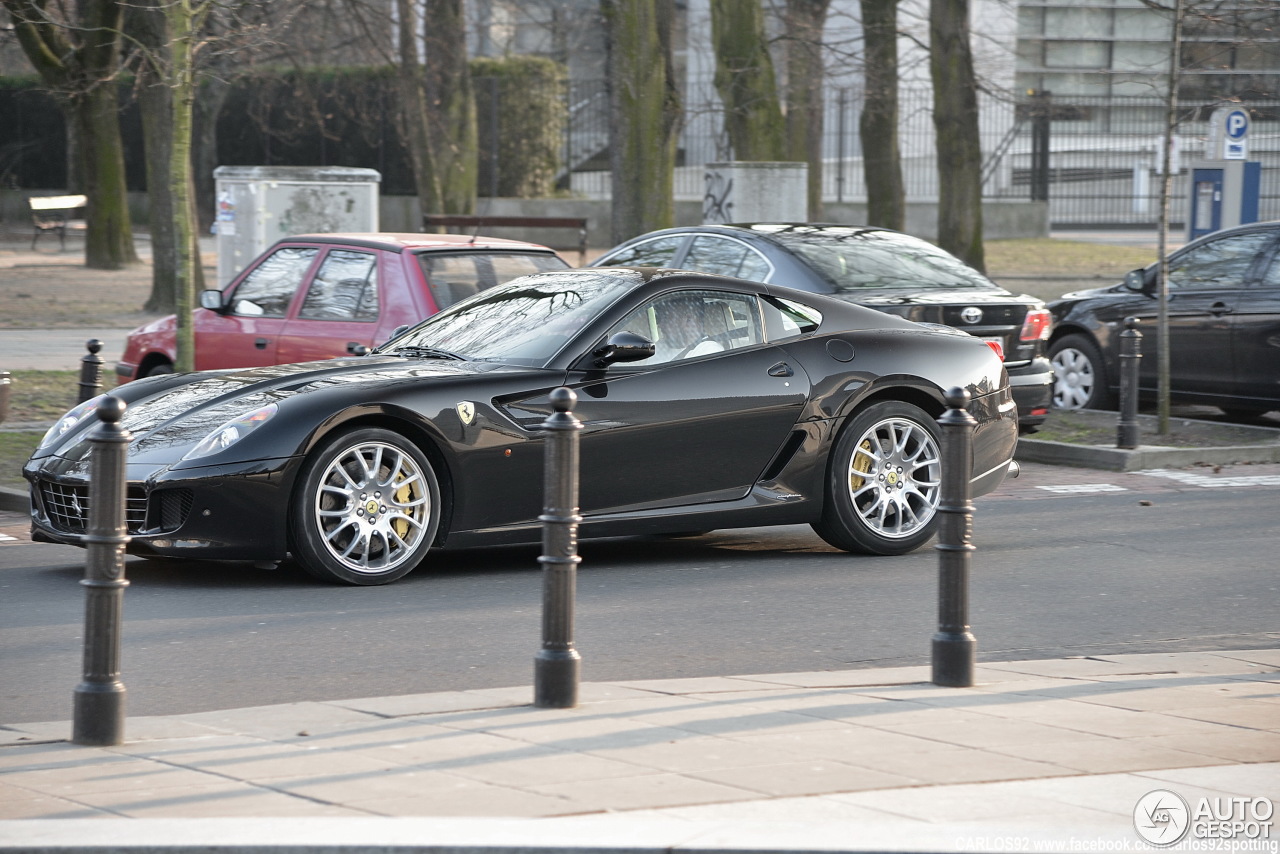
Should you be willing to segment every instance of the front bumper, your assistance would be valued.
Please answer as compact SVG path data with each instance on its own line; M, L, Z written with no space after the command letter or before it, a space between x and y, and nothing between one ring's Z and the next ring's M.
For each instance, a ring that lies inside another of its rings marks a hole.
M130 554L221 560L283 560L288 550L288 505L301 460L300 456L181 470L137 471L138 466L126 466L126 527L131 538L125 550ZM28 462L24 470L32 496L32 540L84 546L89 506L93 498L86 465L54 457Z

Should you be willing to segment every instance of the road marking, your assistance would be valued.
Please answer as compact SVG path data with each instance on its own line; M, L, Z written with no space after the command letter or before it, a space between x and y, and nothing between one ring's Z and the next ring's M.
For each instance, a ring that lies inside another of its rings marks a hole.
M0 542L9 541L18 541L18 538L3 534L0 534Z
M1135 472L1139 474L1170 479L1189 485L1207 488L1253 486L1280 486L1280 475L1235 476L1213 477L1204 474L1156 469Z
M1105 483L1095 483L1093 484L1053 485L1041 485L1036 488L1060 494L1074 494L1128 491L1126 487Z

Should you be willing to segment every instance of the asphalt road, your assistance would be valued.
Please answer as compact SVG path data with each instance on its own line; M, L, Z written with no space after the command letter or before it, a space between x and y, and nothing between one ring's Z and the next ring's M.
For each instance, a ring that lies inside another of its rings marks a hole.
M530 684L540 633L540 579L535 548L503 548L438 555L432 571L419 571L394 584L370 589L319 585L292 568L267 571L240 566L128 560L123 663L129 715L165 714L276 703ZM971 619L983 661L1124 652L1272 647L1280 637L1280 581L1274 569L1280 542L1274 511L1280 479L1209 489L1149 476L1073 472L1064 494L1029 483L976 502ZM585 542L578 587L577 632L584 681L798 671L927 662L936 619L936 552L930 548L898 558L853 557L834 551L801 526L720 532L689 539L643 539ZM0 723L69 719L81 662L83 552L70 547L10 543L0 548ZM1122 491L1104 491L1087 480L1125 484Z

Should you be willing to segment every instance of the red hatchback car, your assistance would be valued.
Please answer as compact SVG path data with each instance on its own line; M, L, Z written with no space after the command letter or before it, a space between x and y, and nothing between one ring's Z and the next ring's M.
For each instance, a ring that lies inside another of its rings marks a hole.
M196 370L275 365L344 356L389 339L398 327L415 324L466 296L523 275L569 267L553 250L536 244L496 238L455 235L371 233L300 235L282 239L252 262L223 290L203 290L199 307L193 311ZM125 351L116 368L119 383L173 370L176 357L174 315L170 315L133 330L128 336Z

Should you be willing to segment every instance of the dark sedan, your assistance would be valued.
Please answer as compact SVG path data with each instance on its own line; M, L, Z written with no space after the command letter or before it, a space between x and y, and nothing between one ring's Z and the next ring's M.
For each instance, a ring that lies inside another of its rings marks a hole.
M550 413L549 393L564 384L576 390L581 430L581 506L584 536L671 533L760 525L808 523L830 544L849 551L899 555L926 543L936 528L941 468L938 419L945 389L968 389L976 423L971 478L975 495L995 489L1009 471L1017 434L1014 406L999 360L981 341L945 327L928 327L825 297L763 284L696 273L613 268L550 272L516 279L458 302L365 356L253 369L163 375L128 383L116 392L128 406L121 424L133 434L127 461L129 550L142 555L276 562L291 554L309 573L326 580L366 585L394 581L418 565L432 548L537 541L542 498L542 424ZM23 470L31 485L34 540L84 544L89 475L88 434L101 396L78 406L53 426Z
M827 295L915 321L939 323L962 329L998 347L1008 372L1024 433L1046 420L1054 375L1043 350L1050 331L1050 316L1043 302L1032 296L1012 294L940 248L921 239L883 228L822 224L755 223L738 225L683 227L650 232L620 244L596 261L596 265L654 265L735 276Z
M1171 399L1180 403L1216 405L1231 416L1246 417L1280 409L1280 221L1242 226L1206 235L1170 255L1167 285ZM1055 323L1049 349L1056 375L1054 405L1063 408L1111 409L1116 407L1119 382L1119 336L1127 316L1139 318L1142 337L1139 387L1144 396L1156 395L1158 385L1158 264L1129 273L1122 284L1067 294L1049 304Z

